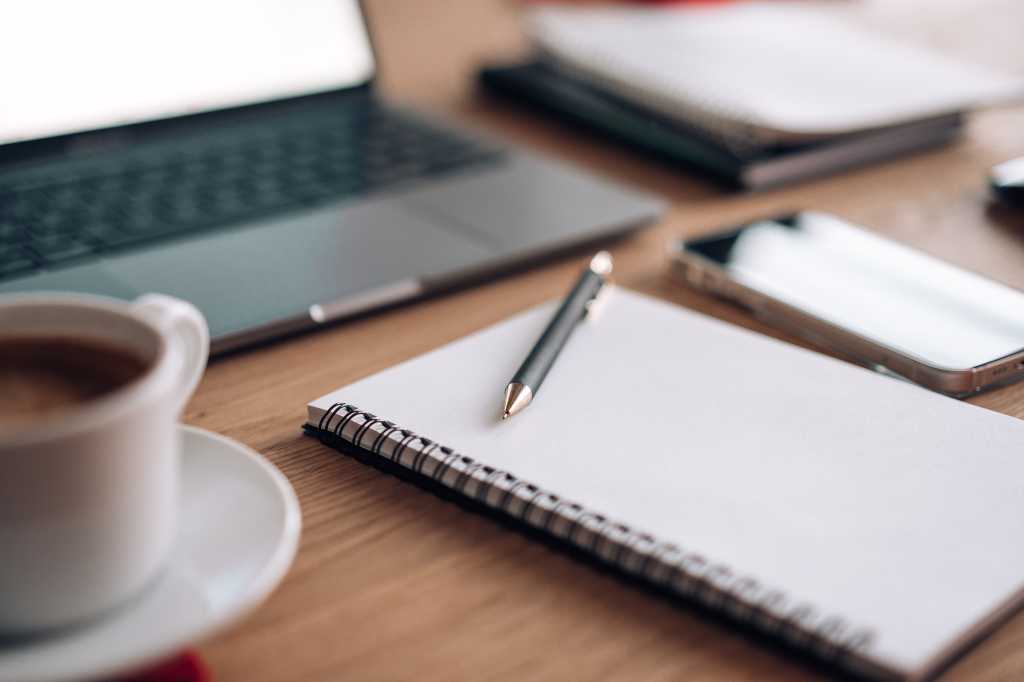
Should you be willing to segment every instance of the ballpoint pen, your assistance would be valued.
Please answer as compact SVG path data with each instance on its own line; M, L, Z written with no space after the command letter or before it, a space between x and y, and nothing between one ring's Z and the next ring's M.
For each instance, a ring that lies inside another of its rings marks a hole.
M501 419L507 419L524 409L534 398L550 369L578 323L585 318L592 307L595 299L606 284L613 267L612 257L607 251L601 251L593 257L587 269L583 272L534 346L506 387Z

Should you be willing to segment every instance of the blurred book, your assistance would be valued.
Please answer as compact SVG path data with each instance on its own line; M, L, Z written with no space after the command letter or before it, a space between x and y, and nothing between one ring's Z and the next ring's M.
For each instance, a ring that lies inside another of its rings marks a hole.
M583 80L571 77L546 62L538 62L484 68L480 75L484 88L506 95L672 164L693 168L729 185L753 189L763 189L948 143L962 130L963 118L959 113L865 133L839 136L827 141L790 145L755 144L744 138L728 139L710 133L693 124L675 122L598 89Z
M752 188L772 186L886 158L948 142L962 129L963 114L977 107L1014 99L1024 94L1024 79L1002 74L917 47L884 38L814 6L752 3L663 9L607 7L540 7L528 13L527 30L537 49L538 59L528 64L485 69L481 76L486 87L517 97L673 161L696 166L734 184Z

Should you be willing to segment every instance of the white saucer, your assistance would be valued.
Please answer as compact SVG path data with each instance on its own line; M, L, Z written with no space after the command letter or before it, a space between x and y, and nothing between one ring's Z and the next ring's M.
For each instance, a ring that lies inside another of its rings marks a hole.
M178 538L167 570L146 593L102 620L51 636L14 643L0 642L0 682L53 682L104 677L154 664L233 622L262 602L283 578L295 555L301 526L299 505L287 478L255 452L230 439L194 427L182 426L183 445L181 514Z

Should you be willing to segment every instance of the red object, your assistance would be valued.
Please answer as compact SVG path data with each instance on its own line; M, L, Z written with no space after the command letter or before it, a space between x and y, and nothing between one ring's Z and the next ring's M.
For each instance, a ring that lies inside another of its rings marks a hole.
M175 658L157 666L130 675L117 678L109 682L210 682L211 678L207 669L195 652L187 650Z

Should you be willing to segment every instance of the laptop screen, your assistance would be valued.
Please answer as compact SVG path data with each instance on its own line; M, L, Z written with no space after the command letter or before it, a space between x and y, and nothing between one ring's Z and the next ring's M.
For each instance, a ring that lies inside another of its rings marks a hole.
M358 0L153 0L90 0L86 2L59 0L4 0L0 5L0 65L0 145L21 141L243 105L348 87L367 82L375 67Z

